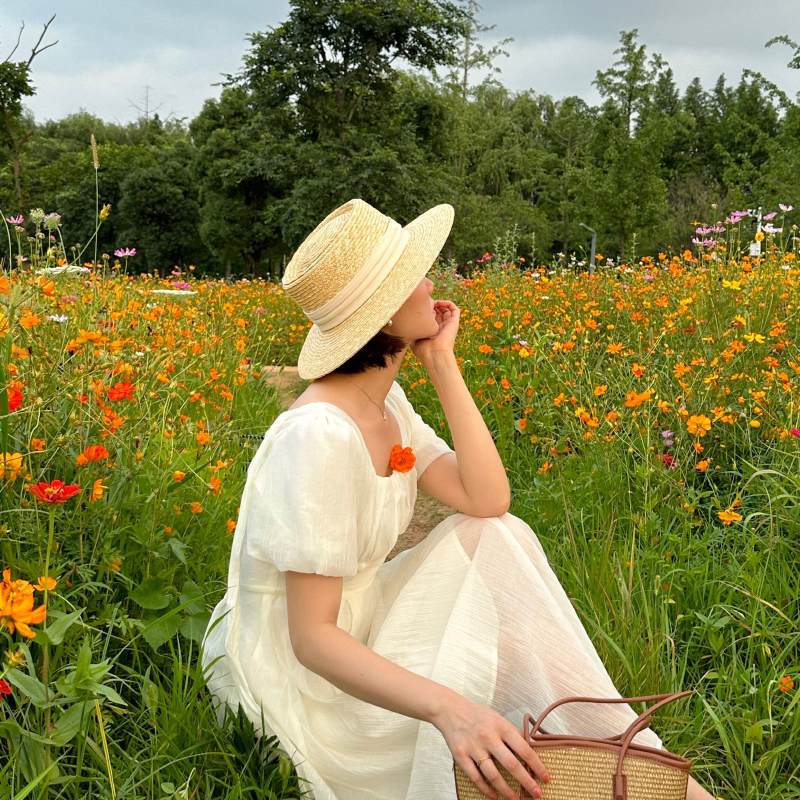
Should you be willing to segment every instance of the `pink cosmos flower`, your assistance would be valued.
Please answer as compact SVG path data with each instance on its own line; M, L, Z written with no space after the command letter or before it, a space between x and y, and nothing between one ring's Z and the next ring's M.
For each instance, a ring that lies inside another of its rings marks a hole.
M136 255L136 248L126 248L124 249L118 249L114 251L114 255L118 257L132 257Z
M17 217L12 217L6 218L6 221L11 224L15 224L18 225L24 222L24 215L20 215Z

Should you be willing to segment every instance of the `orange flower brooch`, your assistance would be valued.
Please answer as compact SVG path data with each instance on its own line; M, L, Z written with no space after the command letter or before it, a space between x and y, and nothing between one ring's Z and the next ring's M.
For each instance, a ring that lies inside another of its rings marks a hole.
M410 471L413 467L415 463L416 457L413 453L410 447L403 448L401 444L396 444L392 450L389 463L393 470L404 473Z

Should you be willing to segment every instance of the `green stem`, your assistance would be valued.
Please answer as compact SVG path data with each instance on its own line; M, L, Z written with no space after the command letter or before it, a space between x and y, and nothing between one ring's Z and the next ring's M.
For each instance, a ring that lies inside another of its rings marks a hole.
M51 709L49 703L49 675L50 661L49 644L46 640L43 647L43 662L42 675L45 691L47 705L45 709L45 737L50 740L50 725ZM54 533L55 506L50 503L49 516L49 526L48 541L46 552L44 578L44 602L46 609L48 601L49 565ZM51 745L47 744L45 748L46 761L45 766L46 770L50 765ZM46 631L47 619L46 615L42 625L42 630ZM49 790L46 783L45 798Z

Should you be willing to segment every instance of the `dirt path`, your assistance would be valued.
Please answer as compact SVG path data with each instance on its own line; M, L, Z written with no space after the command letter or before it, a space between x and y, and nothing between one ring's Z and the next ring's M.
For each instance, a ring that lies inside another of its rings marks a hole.
M420 542L443 519L457 511L420 491L417 496L414 515L407 529L400 536L395 546L389 554L387 560ZM277 387L278 396L283 408L287 408L306 387L309 384L298 376L296 366L267 367L262 370L266 384Z

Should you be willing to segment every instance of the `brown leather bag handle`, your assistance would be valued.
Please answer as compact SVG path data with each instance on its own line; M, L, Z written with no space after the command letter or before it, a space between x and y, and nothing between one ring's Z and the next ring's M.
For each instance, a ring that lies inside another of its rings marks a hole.
M659 701L644 711L632 722L624 733L598 740L603 741L622 740L622 748L618 757L617 767L615 773L612 777L613 800L627 800L627 778L622 772L623 761L634 736L649 725L651 720L646 719L654 710L676 699L693 694L695 690L686 690L678 693L652 695L628 698L596 698L577 696L562 698L548 706L535 722L529 738L528 733L528 718L534 719L530 713L525 714L523 722L523 736L526 742L533 743L535 734L539 731L545 732L541 727L542 720L556 707L564 703L571 702L621 703L644 702L655 700Z
M526 713L523 720L523 736L528 742L528 718L535 722L530 733L531 740L540 729L544 733L541 723L550 712L558 706L568 702L620 703L645 702L654 700L675 699L692 693L693 689L682 692L667 694L661 694L624 698L601 698L581 696L571 696L559 699L548 706L537 720L531 713ZM646 710L630 725L628 730L650 712ZM625 732L611 737L607 737L608 740L615 740L625 737ZM664 704L660 703L654 708Z

